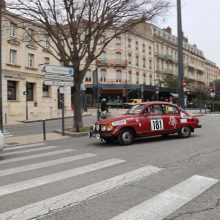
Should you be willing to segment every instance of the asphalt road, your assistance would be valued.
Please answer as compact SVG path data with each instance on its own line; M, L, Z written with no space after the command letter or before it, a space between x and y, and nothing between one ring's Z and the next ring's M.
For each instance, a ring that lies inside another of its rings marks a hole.
M73 138L50 142L45 145L16 148L9 149L0 155L0 219L31 219L39 217L44 220L81 220L136 219L157 220L162 219L171 220L220 220L220 132L220 115L200 117L202 128L195 131L190 138L181 139L174 135L166 138L157 137L138 140L135 144L128 146L120 146L116 143L108 144L87 137ZM68 159L66 158L83 155L84 159ZM59 159L60 163L54 164ZM54 163L49 165L50 161Z
M35 122L24 123L13 125L6 125L5 128L11 135L15 136L19 136L35 134L39 134L43 133L43 125L42 121L37 121ZM52 120L46 120L46 132L50 133L51 132L54 130L63 128L62 127L62 120L60 119L56 119ZM94 124L93 123L96 121L96 117L94 116L87 116L83 117L83 122L85 126L89 126ZM67 118L65 118L65 128L69 128L73 126L73 118L69 117Z

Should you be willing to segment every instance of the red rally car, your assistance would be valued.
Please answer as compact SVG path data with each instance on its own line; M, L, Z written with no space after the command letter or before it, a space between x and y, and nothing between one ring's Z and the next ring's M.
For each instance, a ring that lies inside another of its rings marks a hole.
M191 133L196 128L201 128L201 125L199 125L199 118L193 117L184 110L178 106L167 102L162 102L156 101L154 102L145 102L138 105L134 106L127 111L124 115L113 117L107 118L103 120L99 121L92 126L88 136L92 137L96 137L98 139L102 139L107 142L111 142L117 139L121 145L127 145L132 144L135 138L142 137L146 137L159 135L166 136L170 134L178 133L179 136L185 138L190 137Z

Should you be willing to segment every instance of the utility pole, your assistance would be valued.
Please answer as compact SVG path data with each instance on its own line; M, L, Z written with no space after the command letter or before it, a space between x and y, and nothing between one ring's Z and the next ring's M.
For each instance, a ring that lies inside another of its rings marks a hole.
M2 94L2 9L4 6L4 1L1 0L0 3L0 129L3 133L3 109Z
M181 0L177 0L177 20L178 38L178 90L179 98L178 102L179 106L180 106L184 109L185 108L184 99L184 95L183 82L184 74L183 57L183 36L182 27L181 10Z

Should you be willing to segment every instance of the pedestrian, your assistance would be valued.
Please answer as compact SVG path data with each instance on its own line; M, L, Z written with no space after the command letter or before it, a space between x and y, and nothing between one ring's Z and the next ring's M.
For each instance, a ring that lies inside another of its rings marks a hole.
M103 100L102 98L101 105L101 110L102 112L106 111L107 114L108 110L108 107L105 97Z

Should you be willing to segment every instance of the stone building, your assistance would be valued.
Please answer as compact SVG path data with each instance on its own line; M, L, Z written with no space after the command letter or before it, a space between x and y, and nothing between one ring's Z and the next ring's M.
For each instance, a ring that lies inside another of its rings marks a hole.
M141 98L145 101L159 98L163 99L172 93L176 93L175 89L167 88L165 84L161 83L164 77L169 75L178 76L178 70L177 39L171 32L171 28L161 29L148 23L143 23L136 26L131 30L112 40L96 61L92 63L83 81L86 89L86 93L89 106L94 106L96 102L96 96L93 86L93 74L94 70L98 70L98 76L99 86L103 89L100 93L100 98L107 98L110 105L119 105L131 98ZM2 45L2 74L3 112L8 120L11 118L18 120L23 120L37 118L45 118L56 117L61 114L60 92L58 86L43 85L45 81L42 64L47 64L60 66L61 64L48 52L50 39L43 32L42 26L32 23L27 19L20 17L8 12L4 12L3 16ZM190 45L185 37L183 44L184 50L184 75L193 82L190 90L201 84L208 87L213 81L220 78L220 72L218 67L212 62L206 59L201 50L195 45ZM65 110L65 114L72 114L71 103L71 87L67 87L67 92L64 100ZM31 40L34 35L38 40L38 44ZM103 35L100 40L101 42L106 36ZM38 45L43 44L44 49ZM160 93L156 95L156 90Z

